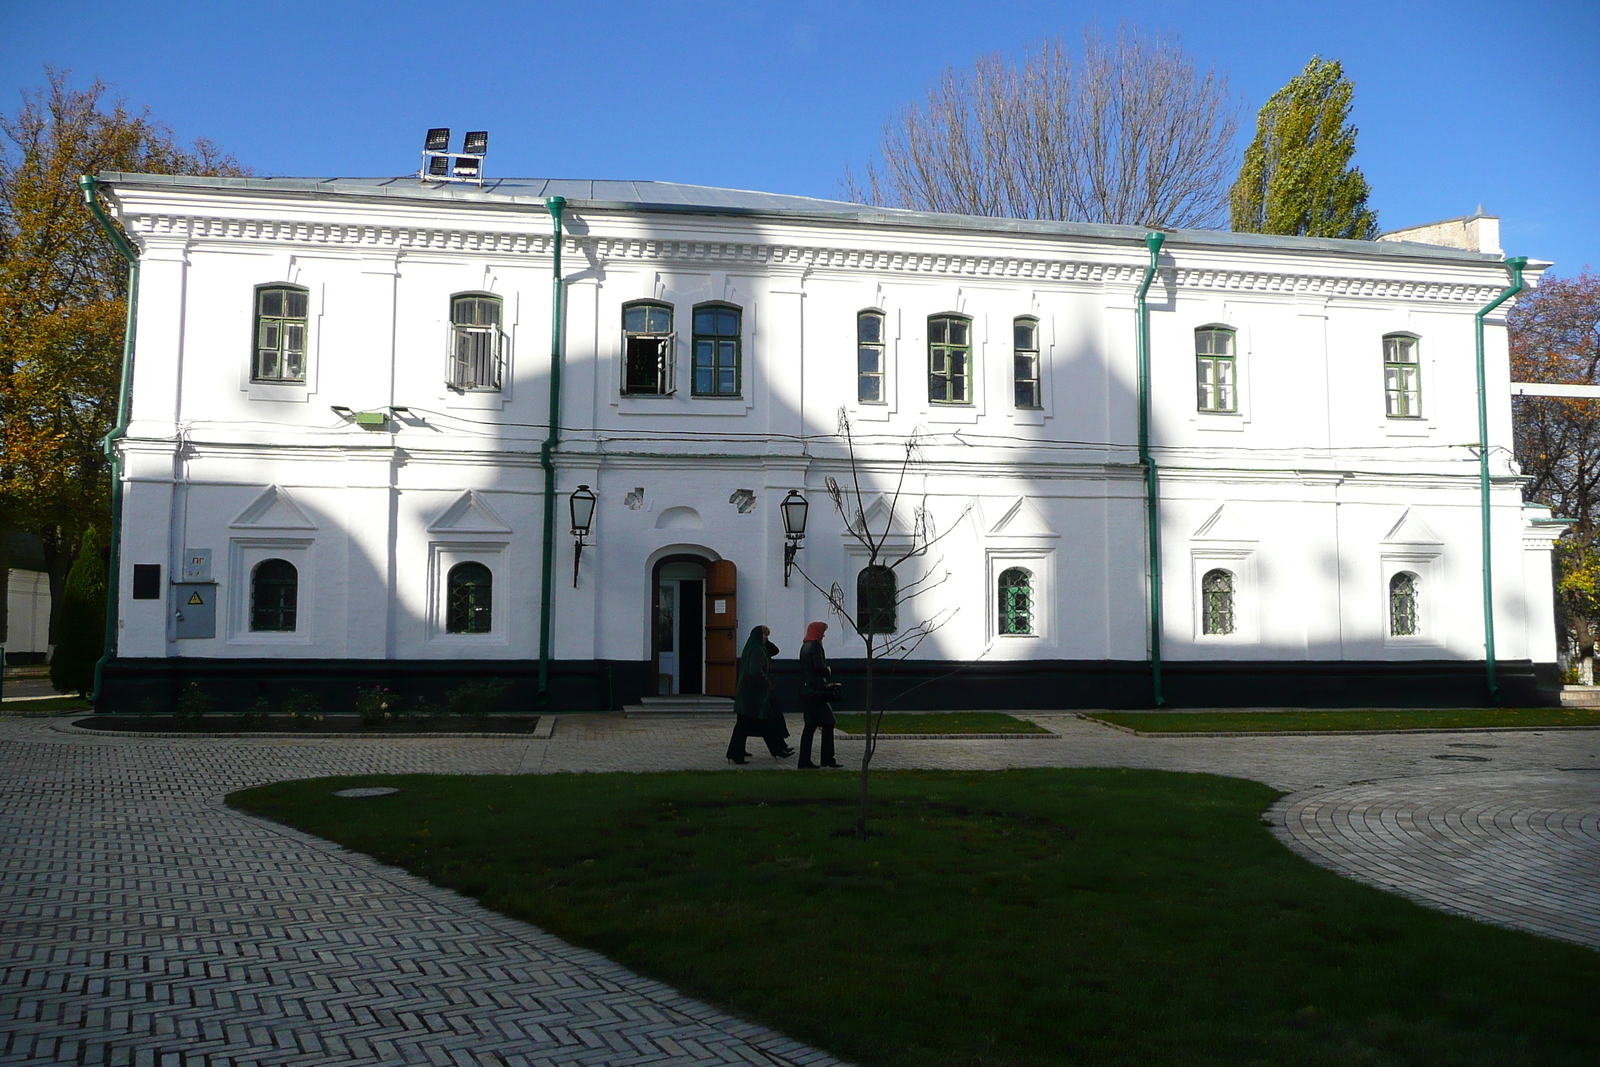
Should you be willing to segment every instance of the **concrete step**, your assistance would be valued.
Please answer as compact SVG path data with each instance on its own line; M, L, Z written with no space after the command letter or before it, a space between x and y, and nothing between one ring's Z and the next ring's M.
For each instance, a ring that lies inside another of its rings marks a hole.
M1566 685L1562 689L1561 702L1562 707L1600 708L1600 686Z
M699 695L644 696L639 704L625 706L623 710L628 717L673 717L731 716L733 712L733 702L731 698Z

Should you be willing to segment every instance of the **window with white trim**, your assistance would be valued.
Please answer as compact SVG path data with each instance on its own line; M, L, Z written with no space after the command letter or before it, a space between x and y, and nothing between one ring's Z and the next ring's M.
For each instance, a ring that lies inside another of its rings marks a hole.
M1026 568L1012 567L1003 571L998 577L998 608L997 613L999 635L1030 635L1034 634L1034 602L1033 575Z
M502 330L502 301L498 296L480 293L454 295L451 303L452 347L448 385L455 391L497 391L501 389L505 342L505 336Z
M1224 635L1233 634L1236 628L1234 575L1228 570L1219 568L1208 571L1202 578L1201 589L1202 633L1206 635Z
M1386 413L1389 418L1420 418L1422 413L1420 402L1420 365L1418 357L1418 338L1410 335L1393 334L1383 337Z
M971 404L971 321L964 316L938 315L928 319L929 401L936 404Z
M885 318L882 312L874 310L858 312L857 324L858 380L858 402L865 404L886 404L885 381Z
M486 634L492 631L492 573L486 565L474 560L453 565L448 572L446 584L446 632L452 634Z
M262 561L255 566L251 574L249 628L253 632L294 632L297 628L298 596L298 572L292 563L279 557Z
M742 360L741 341L742 309L734 305L716 303L700 305L693 309L693 372L692 395L709 397L737 397L741 395Z
M1234 330L1217 327L1205 327L1195 331L1197 388L1197 411L1231 413L1237 411L1237 362Z
M1014 390L1015 406L1019 409L1038 409L1042 407L1039 366L1039 324L1037 319L1029 316L1014 319Z
M863 568L857 575L857 629L864 634L893 634L897 628L897 579L893 569L882 565L872 565Z
M669 395L675 391L674 356L676 335L673 330L673 308L669 305L653 301L641 301L624 305L622 310L624 346L624 378L621 392L625 395Z
M306 341L308 329L308 290L298 286L275 284L257 288L255 308L255 338L251 377L256 382L287 384L303 384L306 379Z
M1418 576L1409 572L1399 572L1392 577L1389 584L1390 636L1416 636L1420 634L1420 618L1418 596Z

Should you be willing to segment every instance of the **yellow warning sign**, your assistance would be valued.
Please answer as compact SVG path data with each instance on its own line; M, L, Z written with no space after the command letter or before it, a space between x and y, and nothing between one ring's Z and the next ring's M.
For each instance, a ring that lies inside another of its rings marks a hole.
M203 605L203 601L197 590L191 596L187 603L189 605Z

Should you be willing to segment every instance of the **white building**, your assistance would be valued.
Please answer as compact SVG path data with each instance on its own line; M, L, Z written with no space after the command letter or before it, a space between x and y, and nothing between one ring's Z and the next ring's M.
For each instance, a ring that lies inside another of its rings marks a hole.
M107 174L100 194L140 249L131 422L121 445L125 483L117 658L107 667L107 700L127 708L188 678L249 681L277 699L292 686L346 686L353 677L422 688L487 675L515 679L510 704L528 706L539 678L545 477L540 456L550 412L554 236L548 197L565 197L561 276L564 287L548 674L556 708L616 707L655 691L727 691L726 663L752 625L765 622L789 659L808 620L827 617L822 598L797 578L785 587L779 500L798 489L813 505L799 562L817 581L855 591L860 565L822 487L849 470L835 428L842 407L854 422L869 487L890 489L905 436L928 435L914 494L945 536L932 566L950 575L915 614L955 613L899 670L896 687L932 679L897 707L1145 706L1153 699L1145 475L1139 460L1138 293L1151 257L1139 229L904 213L811 199L655 183L503 180L477 188L388 180L221 179ZM1510 284L1501 251L1185 231L1167 234L1148 295L1151 451L1159 467L1160 657L1165 698L1176 705L1484 703L1487 696L1474 316ZM1549 554L1561 526L1522 502L1512 455L1504 305L1486 319L1494 640L1502 700L1552 703L1557 685ZM582 484L599 499L575 582L567 497ZM834 622L829 652L847 678L862 645Z

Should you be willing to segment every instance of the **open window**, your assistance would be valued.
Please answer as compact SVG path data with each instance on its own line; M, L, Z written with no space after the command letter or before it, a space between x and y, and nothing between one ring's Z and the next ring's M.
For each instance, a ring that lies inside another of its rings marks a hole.
M502 300L490 294L472 293L452 297L451 323L452 341L449 387L457 392L501 390L505 347L505 336L502 330Z
M673 330L673 308L668 304L642 301L628 304L623 307L624 368L621 392L625 395L671 395L675 390L675 334Z

